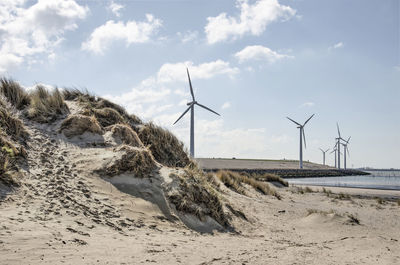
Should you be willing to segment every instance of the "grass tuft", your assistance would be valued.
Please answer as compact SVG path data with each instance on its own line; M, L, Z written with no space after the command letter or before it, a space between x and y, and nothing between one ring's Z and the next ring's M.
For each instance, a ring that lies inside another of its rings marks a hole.
M155 125L151 122L144 125L139 131L138 135L143 144L148 147L154 156L155 160L164 165L172 167L184 167L189 165L190 161L188 155L185 151L183 143L176 138L171 132L165 129Z
M171 203L173 203L178 211L179 211L196 215L200 220L204 220L204 216L210 216L220 224L225 227L229 227L229 217L223 212L223 204L217 192L207 181L207 178L203 171L199 170L193 162L184 169L184 174L179 176L175 174L170 175L171 178L179 180L179 191L172 192L168 193L168 197Z
M0 129L4 131L5 135L9 135L8 136L15 141L24 140L27 138L28 134L21 120L17 117L11 112L12 108L9 103L5 102L3 98L1 96L0 98Z
M91 115L95 116L97 120L100 124L103 127L107 127L116 124L125 122L124 121L124 119L119 112L112 108L105 107L107 108L98 109L94 109L90 110L86 109L82 114L87 116L91 116Z
M288 187L288 182L279 176L275 174L269 173L261 173L263 174L256 173L252 173L252 174L245 172L240 172L241 175L245 175L249 177L250 178L254 178L255 180L267 182L277 182L281 184L286 187Z
M82 115L76 114L77 115L72 115L68 116L68 118L63 121L60 128L60 132L63 132L65 136L70 138L74 136L81 135L86 132L89 132L97 134L101 134L102 130L100 126L95 117L90 117Z
M116 160L112 164L107 166L105 170L108 176L114 176L119 175L126 172L132 172L135 176L140 178L149 177L152 172L157 168L157 166L151 154L148 150L135 148L131 146L126 145L122 145L115 150L118 151L123 151L124 153L121 158Z
M2 78L0 80L0 93L4 95L4 96L15 108L20 110L24 108L25 106L29 105L30 100L29 97L22 87L16 82L10 79Z
M132 128L124 124L116 124L105 128L110 131L111 131L113 137L117 139L122 143L128 145L136 147L143 147L143 144L139 138L136 132L131 129Z
M256 190L261 193L265 195L272 195L280 199L281 199L280 195L266 183L257 180L253 178L249 178L248 176L240 174L239 173L225 170L221 170L216 173L216 175L221 181L226 186L231 189L238 193L245 195L245 190L241 183L247 184L251 186Z
M43 85L38 85L29 95L30 99L31 99L29 107L26 113L27 117L41 123L54 122L58 117L58 116L67 114L69 111L68 107L65 103L62 94L57 88L49 92Z

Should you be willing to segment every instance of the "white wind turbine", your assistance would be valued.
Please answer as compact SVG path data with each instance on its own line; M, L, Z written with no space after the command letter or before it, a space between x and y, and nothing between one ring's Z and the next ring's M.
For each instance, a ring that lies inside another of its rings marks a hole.
M328 149L324 151L323 149L319 148L321 151L323 155L323 165L325 165L325 156L326 152L330 150L328 147Z
M303 167L303 155L302 142L304 138L304 145L306 149L306 140L304 131L304 127L307 123L315 114L313 114L305 121L303 125L302 125L288 117L286 118L288 119L297 125L300 130L300 149L299 162L299 166L301 170Z
M191 110L190 132L190 155L193 159L194 157L194 106L197 105L203 108L220 116L218 113L205 106L198 103L195 99L190 77L188 69L187 70L187 74L190 87L191 97L192 95L192 101L186 104L189 106L183 113L175 122L174 125L190 110Z
M332 152L329 153L334 153L335 159L335 169L337 166L337 147L336 149L337 144L338 143L336 143L332 151Z
M342 140L346 143L342 143L342 144L344 148L344 167L345 171L347 169L346 162L346 152L348 156L349 155L349 151L347 145L348 145L351 138L351 135L346 142L346 140Z
M337 126L338 136L336 139L337 143L336 141L337 153L338 159L337 163L338 167L339 170L341 166L340 165L341 160L340 159L340 153L341 155L340 148L341 142L340 142L341 140L345 141L341 136L339 126L337 122Z

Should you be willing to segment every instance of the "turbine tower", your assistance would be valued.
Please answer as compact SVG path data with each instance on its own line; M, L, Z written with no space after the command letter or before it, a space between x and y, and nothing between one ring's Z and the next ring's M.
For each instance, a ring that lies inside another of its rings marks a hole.
M330 150L328 147L328 149L324 151L323 149L319 148L323 154L323 165L325 165L325 156L326 152Z
M342 143L342 144L344 148L344 167L345 171L347 169L346 164L346 152L349 156L349 151L347 146L349 143L351 136L350 136L346 142L346 140L342 140L346 143Z
M302 125L288 117L286 118L288 119L297 125L300 130L300 149L299 162L299 166L301 170L303 167L303 155L302 142L304 138L304 145L306 149L306 140L304 131L304 127L307 123L315 114L313 114L305 121L303 125Z
M192 99L192 101L186 104L189 106L183 113L175 122L174 125L190 110L191 110L190 130L190 155L193 159L194 157L194 106L197 105L209 111L214 113L219 116L221 115L205 106L198 103L195 99L190 77L189 72L187 67L187 73Z
M337 142L336 143L337 150L338 160L338 169L340 169L340 161L341 163L340 158L341 153L340 150L341 140L346 142L346 140L344 140L341 136L339 126L337 122L337 126L338 136L336 139Z
M329 153L334 153L335 159L335 169L337 166L337 147L336 149L337 144L338 143L336 143L332 151L332 152Z

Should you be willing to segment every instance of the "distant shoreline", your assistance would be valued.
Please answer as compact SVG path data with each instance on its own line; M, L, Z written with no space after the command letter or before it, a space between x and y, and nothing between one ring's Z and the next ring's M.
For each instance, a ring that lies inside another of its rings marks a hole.
M396 199L400 199L400 190L378 189L367 188L345 187L323 186L322 185L290 184L290 186L306 186L316 191L323 191L323 187L324 188L334 193L340 193L352 195L356 196L372 198L377 197Z

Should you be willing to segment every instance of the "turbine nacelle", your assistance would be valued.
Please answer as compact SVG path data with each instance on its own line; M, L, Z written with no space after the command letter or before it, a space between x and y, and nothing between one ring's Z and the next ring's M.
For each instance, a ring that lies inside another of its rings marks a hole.
M197 104L197 101L191 101L193 102L188 102L187 105L188 106L192 105Z

